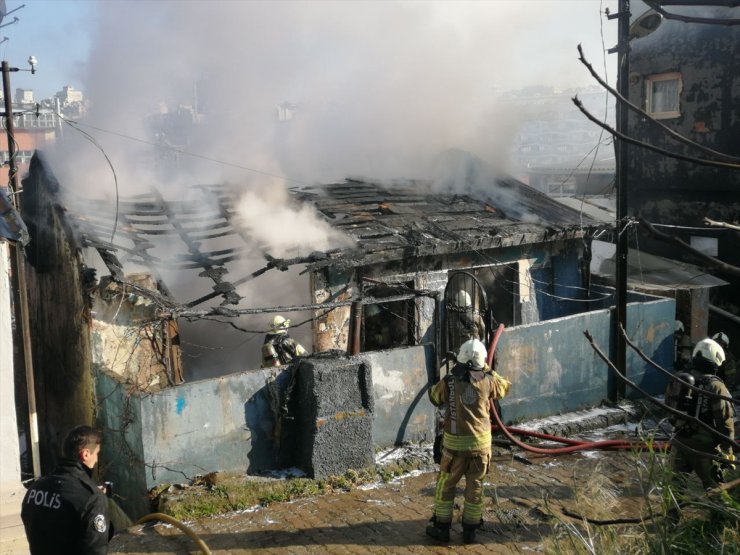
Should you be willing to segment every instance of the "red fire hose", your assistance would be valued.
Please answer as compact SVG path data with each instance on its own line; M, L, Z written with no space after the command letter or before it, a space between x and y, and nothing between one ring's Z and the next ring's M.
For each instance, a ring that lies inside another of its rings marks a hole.
M525 450L534 453L551 455L598 449L665 449L669 447L669 442L656 442L650 445L643 442L633 442L625 440L605 440L589 442L570 439L518 428L507 428L503 423L497 411L492 407L491 413L493 414L496 425L494 429L498 428L512 443ZM517 439L514 434L542 439L565 444L568 447L542 448L529 445ZM499 339L504 329L504 324L500 324L491 342L488 355L488 366L493 368L494 353Z

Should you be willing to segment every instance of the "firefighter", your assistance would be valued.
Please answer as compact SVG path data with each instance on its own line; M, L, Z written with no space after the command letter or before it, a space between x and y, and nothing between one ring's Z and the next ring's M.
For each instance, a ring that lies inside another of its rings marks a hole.
M715 488L722 479L722 468L712 459L700 454L718 455L726 459L735 460L731 444L725 439L715 435L691 420L678 418L674 420L675 428L671 452L671 467L682 486L687 475L695 471L705 489ZM707 424L719 433L734 440L734 408L732 402L714 397L710 397L689 389L677 395L672 392L675 385L669 384L669 389L666 394L667 403ZM687 376L689 384L693 379L695 386L705 391L729 397L729 393L723 382L716 374L725 359L722 347L713 339L707 338L698 342L693 351L692 370Z
M451 372L432 387L429 392L430 401L436 406L445 405L443 445L434 503L434 513L431 523L426 530L427 535L442 542L448 542L451 524L456 484L465 476L465 501L462 516L464 544L475 542L476 529L482 524L483 492L482 482L489 469L492 442L490 414L491 401L502 398L507 392L511 383L486 367L486 349L478 339L470 339L461 346L456 365Z
M721 365L717 374L723 381L730 392L734 391L737 385L736 378L736 363L734 355L729 349L729 338L725 333L720 332L713 335L712 337L722 348L725 354L725 362Z
M485 324L479 312L473 308L470 294L464 290L459 290L455 296L455 306L459 313L459 318L460 334L464 341L470 339L477 339L483 342L486 342L486 335Z
M107 553L109 540L113 532L109 517L108 500L104 491L92 480L92 471L98 460L102 439L101 432L88 426L78 426L69 433L63 443L62 459L52 474L42 478L31 485L23 500L21 514L32 555L101 555Z
M276 315L273 320L269 332L266 334L262 348L262 368L275 367L291 363L297 358L306 355L307 351L298 343L289 336L288 331L290 324L290 320L280 315Z

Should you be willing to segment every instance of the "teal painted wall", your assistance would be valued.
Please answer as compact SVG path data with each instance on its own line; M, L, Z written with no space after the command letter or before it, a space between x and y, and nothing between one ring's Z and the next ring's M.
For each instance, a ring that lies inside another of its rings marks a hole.
M515 422L523 419L547 416L594 406L607 398L610 370L594 351L582 332L587 329L603 351L609 354L614 320L611 310L605 309L528 325L514 327L505 330L498 344L494 365L497 371L512 381L510 393L501 403L505 420ZM666 368L672 368L672 324L675 312L675 301L671 299L660 299L649 302L629 304L627 308L629 335L647 355ZM632 349L628 348L627 357L628 377L653 394L663 393L666 380L659 371L643 361ZM627 386L628 397L640 397Z

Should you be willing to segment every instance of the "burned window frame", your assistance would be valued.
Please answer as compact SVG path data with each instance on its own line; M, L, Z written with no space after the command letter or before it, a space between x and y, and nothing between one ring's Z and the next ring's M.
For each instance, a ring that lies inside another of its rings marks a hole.
M361 335L361 352L377 351L416 345L416 307L414 298L410 299L364 305L363 309ZM368 341L367 333L368 329L368 314L372 311L372 307L378 307L381 312L390 313L393 320L403 317L406 321L405 330L405 339L401 341L394 341L391 337L387 344L377 344ZM386 284L366 284L363 288L363 295L379 299L396 296L400 293L406 293L414 287L413 281L400 283ZM392 308L387 305L401 305L403 309Z

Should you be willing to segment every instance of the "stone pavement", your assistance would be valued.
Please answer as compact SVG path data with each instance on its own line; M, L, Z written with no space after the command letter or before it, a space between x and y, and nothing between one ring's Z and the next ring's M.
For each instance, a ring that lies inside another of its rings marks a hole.
M561 504L574 511L598 518L610 518L640 515L643 499L634 473L634 455L622 452L595 452L555 457L528 454L531 465L515 459L504 450L498 450L494 458L486 492L483 529L478 533L479 544L463 545L459 508L456 508L450 546L440 545L426 536L424 530L431 515L436 474L431 471L404 476L392 482L257 508L186 523L207 545L213 554L352 554L439 553L462 552L477 553L548 552L549 542L563 531L562 522L570 520L558 512L553 519L548 508ZM175 527L158 524L132 527L127 533L116 536L110 546L109 554L182 554L199 552L194 542ZM463 503L460 489L456 501Z

